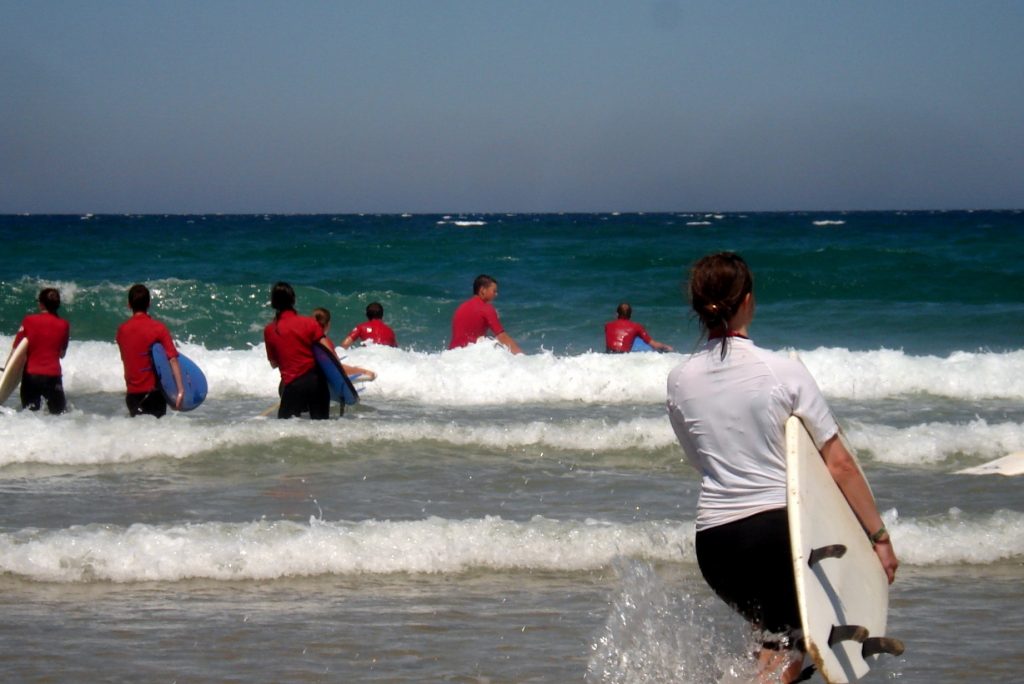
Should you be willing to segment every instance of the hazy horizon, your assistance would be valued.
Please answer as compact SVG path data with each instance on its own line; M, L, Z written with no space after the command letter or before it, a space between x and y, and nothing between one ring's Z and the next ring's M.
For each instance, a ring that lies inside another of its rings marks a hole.
M1008 210L1024 207L1024 78L1024 4L933 2L823 4L793 0L776 3L647 1L634 3L442 1L423 3L383 0L374 3L181 1L77 3L0 1L0 214L188 214L527 213Z

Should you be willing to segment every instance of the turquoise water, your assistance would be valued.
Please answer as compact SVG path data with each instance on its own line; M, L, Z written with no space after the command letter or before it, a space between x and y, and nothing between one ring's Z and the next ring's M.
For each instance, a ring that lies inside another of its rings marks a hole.
M956 471L1024 448L1024 213L980 212L371 216L0 216L0 349L6 350L41 286L60 287L73 338L62 367L71 410L59 418L17 411L13 398L0 408L0 596L3 681L241 681L678 682L743 681L749 644L742 622L710 595L697 569L691 544L698 478L684 463L664 412L665 378L698 341L680 289L689 263L711 250L733 249L745 254L755 273L758 308L751 335L761 346L798 351L836 411L870 479L903 564L891 596L890 633L908 642L905 656L881 662L875 681L961 682L966 671L990 682L1018 682L1024 664L1019 647L1024 580L1024 507L1019 478L965 476ZM344 418L321 423L260 418L276 401L277 376L261 347L270 286L281 278L296 286L299 309L331 308L335 342L362 318L367 302L382 301L401 348L351 348L346 360L379 373ZM154 291L153 310L210 380L210 396L196 412L128 420L114 332L126 315L125 291L138 280ZM527 353L516 357L490 343L446 352L451 314L481 271L499 278L501 320ZM623 299L655 338L677 348L670 354L604 355L602 327ZM950 658L949 625L971 642Z
M359 322L367 302L380 299L404 346L435 352L445 347L451 309L469 294L474 275L489 272L501 281L499 308L508 329L527 349L571 353L601 348L601 326L621 300L632 302L636 318L675 346L685 347L695 337L680 295L686 266L711 250L731 249L743 253L755 269L760 306L759 329L763 343L803 348L821 345L861 350L883 347L935 354L983 349L1006 351L1020 348L1023 281L1024 221L1019 212L868 213L846 214L595 215L373 216L195 216L1 217L0 230L7 251L3 260L0 326L8 330L18 322L43 281L65 285L66 316L73 320L76 340L109 340L123 316L123 291L136 280L155 285L160 313L175 323L175 333L210 348L237 348L260 342L258 327L267 317L267 293L272 282L285 279L298 287L300 305L330 307L339 326Z

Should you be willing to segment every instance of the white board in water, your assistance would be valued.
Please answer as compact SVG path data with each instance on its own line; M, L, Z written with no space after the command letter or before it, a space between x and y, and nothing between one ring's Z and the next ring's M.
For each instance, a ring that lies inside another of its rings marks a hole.
M1018 451L980 465L956 471L954 474L983 475L992 475L1015 476L1024 474L1024 451Z
M28 350L28 340L23 338L13 350L4 367L3 373L0 377L0 404L3 404L14 391L20 383L27 360Z
M875 648L890 648L897 645L902 652L902 644L885 639L888 604L888 584L886 575L865 532L829 472L821 456L799 418L790 417L786 424L788 510L793 559L805 649L825 680L831 684L855 681L866 674L877 658L872 652Z

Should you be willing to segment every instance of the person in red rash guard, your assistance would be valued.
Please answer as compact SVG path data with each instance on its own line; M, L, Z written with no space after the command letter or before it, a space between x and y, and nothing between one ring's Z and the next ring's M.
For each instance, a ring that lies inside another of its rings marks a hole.
M281 377L279 389L280 400L277 417L281 419L296 417L308 412L311 419L318 420L328 419L330 407L330 390L325 377L318 367L313 352L313 345L320 344L336 357L333 347L327 343L322 327L314 318L298 315L295 309L295 292L287 282L278 282L271 289L271 305L275 312L275 318L264 328L264 335L267 357L271 367L279 369Z
M657 351L673 351L672 347L652 339L643 326L630 320L632 311L631 306L624 302L617 306L617 319L605 324L606 352L611 353L626 353L631 351L634 340L638 337Z
M498 296L498 282L488 275L479 275L474 282L473 289L474 295L457 308L452 317L452 331L449 349L464 347L474 343L490 330L498 341L505 346L514 354L523 353L518 344L504 331L492 302Z
M43 288L38 295L39 312L25 316L14 340L15 349L23 338L28 340L27 362L20 385L20 396L22 407L35 411L40 410L42 399L46 400L48 413L59 414L66 410L66 399L62 383L62 370L60 359L64 357L69 343L70 327L68 322L60 317L57 312L60 306L60 294L56 288Z
M156 343L160 343L167 356L177 390L174 408L180 410L184 396L184 388L177 352L166 325L148 316L148 311L151 301L151 294L144 284L135 284L128 291L128 305L133 315L118 327L116 338L123 364L126 384L126 405L131 417L146 414L159 418L166 414L167 404L153 365L151 347Z
M373 302L366 306L366 322L356 325L348 335L341 343L342 348L347 349L357 341L370 342L381 345L397 347L395 332L383 321L384 311L382 305L377 302Z

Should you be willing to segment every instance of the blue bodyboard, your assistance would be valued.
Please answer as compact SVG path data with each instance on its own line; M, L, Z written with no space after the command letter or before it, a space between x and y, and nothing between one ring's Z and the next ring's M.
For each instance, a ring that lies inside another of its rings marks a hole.
M655 351L652 347L645 342L639 337L636 337L631 348L631 352L651 352Z
M332 400L338 401L348 405L356 404L359 400L358 393L351 381L345 374L339 362L319 343L313 345L313 354L318 366L323 373L329 386Z
M181 411L190 411L198 407L205 400L208 390L207 380L201 369L189 358L179 353L178 358L184 389L184 395ZM177 394L177 390L170 364L165 351L160 343L154 343L151 349L154 369L160 383L161 388L169 406L173 409Z

